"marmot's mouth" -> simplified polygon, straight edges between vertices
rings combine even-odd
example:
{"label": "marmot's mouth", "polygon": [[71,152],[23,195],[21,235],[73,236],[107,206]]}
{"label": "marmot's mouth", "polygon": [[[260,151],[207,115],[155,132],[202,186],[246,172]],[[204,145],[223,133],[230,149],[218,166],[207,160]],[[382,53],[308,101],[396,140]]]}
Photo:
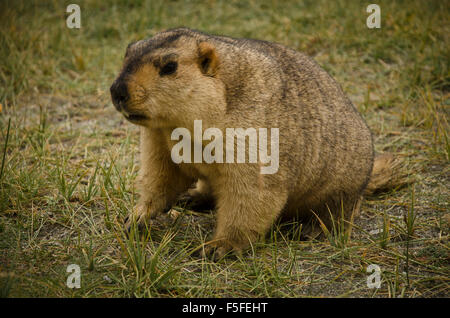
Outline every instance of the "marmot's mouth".
{"label": "marmot's mouth", "polygon": [[148,119],[146,116],[137,114],[124,114],[125,118],[128,120],[132,122],[136,122],[141,121]]}

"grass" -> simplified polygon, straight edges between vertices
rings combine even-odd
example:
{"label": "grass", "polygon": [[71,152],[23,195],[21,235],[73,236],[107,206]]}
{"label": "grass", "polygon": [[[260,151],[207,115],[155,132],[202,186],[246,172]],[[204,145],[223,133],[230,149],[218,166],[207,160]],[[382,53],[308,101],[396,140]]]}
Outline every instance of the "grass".
{"label": "grass", "polygon": [[[381,29],[368,29],[365,24],[367,3],[362,1],[154,1],[123,2],[80,1],[82,29],[67,29],[65,5],[58,1],[2,1],[0,5],[0,147],[2,151],[0,182],[0,295],[4,297],[425,297],[449,297],[450,278],[449,253],[450,216],[449,211],[449,80],[449,3],[444,1],[379,1],[381,12]],[[139,165],[137,128],[124,121],[110,104],[109,87],[118,71],[126,46],[131,41],[148,37],[163,29],[182,25],[214,33],[277,41],[309,54],[335,77],[367,121],[373,133],[377,152],[391,151],[404,159],[415,182],[408,187],[366,198],[362,205],[361,215],[353,220],[351,236],[338,223],[323,240],[299,241],[299,223],[275,224],[264,242],[256,243],[243,257],[225,259],[216,263],[193,256],[214,227],[214,216],[177,207],[171,218],[155,223],[146,237],[123,235],[121,220],[130,212],[137,198],[133,185]],[[366,267],[376,263],[381,269],[381,288],[368,289]],[[81,289],[69,289],[66,285],[70,263],[81,266]]]}

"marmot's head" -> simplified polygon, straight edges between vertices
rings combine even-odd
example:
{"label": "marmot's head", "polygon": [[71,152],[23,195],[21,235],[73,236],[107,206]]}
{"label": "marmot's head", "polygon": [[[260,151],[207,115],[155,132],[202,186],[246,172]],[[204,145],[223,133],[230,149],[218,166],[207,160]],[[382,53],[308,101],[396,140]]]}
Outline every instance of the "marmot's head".
{"label": "marmot's head", "polygon": [[218,77],[219,57],[213,44],[187,29],[176,29],[160,33],[149,39],[128,44],[122,69],[119,75],[110,88],[112,100],[115,107],[132,123],[150,127],[171,127],[181,125],[187,121],[192,123],[194,119],[201,119],[214,113],[220,113],[225,104],[225,87]]}

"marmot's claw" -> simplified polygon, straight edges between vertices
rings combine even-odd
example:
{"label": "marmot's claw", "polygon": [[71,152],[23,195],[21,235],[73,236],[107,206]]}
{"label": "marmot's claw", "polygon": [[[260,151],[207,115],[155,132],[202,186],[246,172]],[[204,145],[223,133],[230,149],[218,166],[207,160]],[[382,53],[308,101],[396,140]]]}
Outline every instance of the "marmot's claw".
{"label": "marmot's claw", "polygon": [[123,221],[124,226],[126,231],[128,232],[129,230],[129,216],[126,216],[124,220]]}
{"label": "marmot's claw", "polygon": [[131,233],[131,231],[133,228],[137,231],[141,233],[149,229],[149,224],[147,223],[145,219],[140,216],[135,220],[134,216],[128,215],[124,220],[124,228],[127,235]]}
{"label": "marmot's claw", "polygon": [[243,252],[239,249],[234,249],[226,246],[224,245],[216,244],[214,245],[207,245],[202,249],[201,249],[195,254],[199,257],[205,259],[209,259],[215,262],[217,262],[226,257],[232,257],[241,256]]}

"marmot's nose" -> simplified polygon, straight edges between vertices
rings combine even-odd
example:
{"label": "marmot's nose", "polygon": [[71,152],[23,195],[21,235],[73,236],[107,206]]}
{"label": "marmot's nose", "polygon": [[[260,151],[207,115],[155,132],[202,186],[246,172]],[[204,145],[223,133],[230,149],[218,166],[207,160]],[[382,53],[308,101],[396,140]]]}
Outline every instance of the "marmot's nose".
{"label": "marmot's nose", "polygon": [[115,81],[110,88],[111,98],[112,96],[112,101],[117,110],[121,110],[124,106],[124,104],[129,98],[127,87],[122,81]]}

